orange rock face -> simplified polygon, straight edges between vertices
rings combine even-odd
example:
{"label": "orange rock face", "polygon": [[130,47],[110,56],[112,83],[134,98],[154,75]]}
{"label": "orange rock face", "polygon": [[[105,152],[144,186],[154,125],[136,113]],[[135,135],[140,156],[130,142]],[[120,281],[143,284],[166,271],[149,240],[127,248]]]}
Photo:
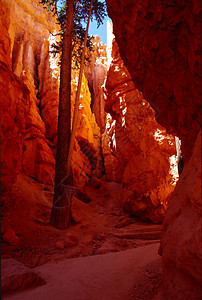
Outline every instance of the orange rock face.
{"label": "orange rock face", "polygon": [[30,96],[29,91],[22,81],[13,74],[6,64],[0,61],[0,103],[1,125],[1,192],[4,193],[8,192],[12,187],[16,180],[17,174],[21,171],[22,165],[23,143],[23,135],[25,131],[27,115],[29,110],[29,98]]}
{"label": "orange rock face", "polygon": [[[100,129],[96,122],[95,117],[90,108],[91,102],[91,95],[88,86],[88,82],[84,75],[83,75],[81,92],[79,110],[77,127],[76,136],[76,142],[74,151],[72,159],[72,165],[74,177],[75,182],[79,185],[88,184],[93,176],[98,177],[102,177],[102,167],[101,144],[101,138]],[[73,76],[72,85],[72,100],[74,100],[76,95],[78,73],[77,75],[77,71]],[[73,116],[74,101],[72,101],[72,114]]]}
{"label": "orange rock face", "polygon": [[202,234],[201,221],[201,132],[200,132],[195,143],[192,156],[188,164],[184,169],[176,188],[170,200],[164,223],[161,242],[161,254],[163,257],[163,268],[164,272],[163,285],[163,290],[168,292],[169,298],[167,299],[200,299],[202,290],[201,269],[201,238]]}
{"label": "orange rock face", "polygon": [[156,122],[154,112],[150,105],[136,88],[120,56],[117,44],[114,41],[113,48],[113,59],[108,74],[106,83],[107,95],[106,110],[112,117],[111,124],[107,124],[108,128],[108,133],[111,138],[111,143],[114,144],[113,151],[114,157],[118,162],[118,166],[122,177],[122,181],[124,189],[123,194],[123,204],[124,210],[143,219],[149,219],[155,222],[162,222],[167,205],[168,197],[174,188],[174,180],[171,172],[170,159],[171,156],[175,157],[176,153],[174,137],[167,135],[165,130]]}
{"label": "orange rock face", "polygon": [[182,141],[182,151],[185,162],[191,155],[195,139],[200,128],[200,109],[201,101],[200,64],[201,60],[200,51],[201,47],[200,36],[200,2],[192,0],[188,2],[186,1],[168,1],[164,3],[157,1],[150,0],[146,1],[140,0],[135,1],[131,0],[106,0],[109,15],[112,19],[115,37],[120,49],[121,56],[136,86],[144,95],[156,112],[156,118],[158,122],[173,134],[178,136]]}
{"label": "orange rock face", "polygon": [[[43,74],[48,70],[51,78],[53,77],[53,73],[57,75],[56,71],[51,69],[51,61],[47,64],[42,73],[40,66],[44,64],[44,44],[51,45],[50,39],[51,33],[59,29],[54,18],[44,10],[42,6],[36,1],[28,1],[14,0],[12,1],[3,1],[4,5],[8,7],[7,14],[7,18],[10,22],[7,30],[7,34],[11,45],[9,54],[13,73],[23,82],[29,91],[29,96],[27,108],[28,110],[26,118],[26,130],[23,134],[23,153],[19,162],[24,172],[42,182],[53,183],[54,173],[54,157],[51,148],[51,143],[46,139],[50,137],[48,129],[47,117],[43,118],[43,112],[45,105],[41,105],[44,101],[44,95],[47,88],[46,84],[49,84],[49,91],[54,86],[55,92],[54,96],[58,96],[58,76],[54,79],[57,83],[55,85]],[[47,48],[45,56],[51,59]],[[43,79],[45,86],[41,87]],[[50,101],[53,102],[49,94]],[[14,102],[17,100],[14,96]]]}
{"label": "orange rock face", "polygon": [[8,32],[10,24],[10,19],[8,18],[9,12],[9,3],[4,1],[1,1],[0,6],[0,21],[1,31],[0,42],[1,46],[0,51],[0,60],[2,61],[10,67],[11,67],[10,53],[11,49],[11,41]]}
{"label": "orange rock face", "polygon": [[[17,174],[22,170],[28,175],[42,182],[52,184],[54,183],[55,154],[58,114],[59,92],[59,65],[58,67],[59,56],[51,54],[52,44],[56,43],[58,38],[56,34],[60,29],[56,22],[56,19],[42,7],[37,0],[30,1],[14,0],[11,1],[5,0],[1,2],[1,24],[4,35],[1,39],[2,48],[0,51],[0,59],[6,64],[2,65],[3,70],[0,75],[2,86],[2,98],[3,103],[1,107],[4,116],[2,122],[2,155],[3,167],[6,180],[3,180],[7,186],[5,190],[14,183]],[[83,75],[78,127],[72,165],[75,183],[81,186],[89,182],[93,176],[102,176],[102,164],[101,151],[100,130],[96,123],[95,118],[90,108],[91,102],[91,97],[87,81]],[[78,73],[72,75],[72,109],[74,106],[74,102],[76,91]],[[9,126],[13,126],[13,142],[6,140],[11,129]],[[9,95],[9,101],[5,98]],[[9,85],[9,92],[6,91]]]}
{"label": "orange rock face", "polygon": [[88,54],[90,62],[85,66],[85,75],[88,81],[89,88],[91,93],[91,109],[95,116],[96,121],[102,133],[104,133],[106,120],[105,119],[105,110],[104,112],[105,101],[103,87],[106,78],[107,72],[107,57],[106,46],[101,41],[99,36],[95,36],[93,40],[93,52],[89,52]]}
{"label": "orange rock face", "polygon": [[9,10],[9,3],[7,2],[1,1],[0,6],[0,19],[1,33],[0,42],[1,46],[0,53],[0,99],[1,129],[1,189],[2,193],[7,193],[16,180],[16,175],[20,172],[22,163],[23,132],[25,131],[26,119],[29,108],[29,91],[20,79],[12,73],[10,69],[12,64],[10,56],[11,46],[11,41],[8,32],[10,24],[10,19],[8,18]]}
{"label": "orange rock face", "polygon": [[[46,126],[46,136],[49,140],[54,141],[57,133],[57,119],[58,115],[59,93],[59,68],[58,64],[59,58],[58,56],[54,57],[54,55],[48,52],[52,50],[51,45],[57,42],[57,38],[50,36],[43,43],[41,48],[40,59],[40,63],[38,67],[39,87],[40,108],[41,112],[41,116]],[[59,31],[55,29],[55,33]]]}
{"label": "orange rock face", "polygon": [[200,33],[200,1],[173,1],[161,2],[157,1],[107,0],[108,11],[113,23],[115,36],[119,46],[121,56],[133,79],[137,88],[141,90],[156,112],[156,119],[172,133],[176,134],[182,141],[182,154],[185,161],[185,166],[179,181],[169,203],[166,215],[162,237],[161,250],[163,261],[163,296],[159,299],[200,299],[201,292],[200,285],[202,284],[199,270],[201,250],[199,245],[201,240],[201,214],[199,203],[201,203],[200,178],[201,174],[200,163],[201,148],[199,138],[195,141],[200,128],[200,110],[201,102],[200,65],[200,50],[201,46]]}

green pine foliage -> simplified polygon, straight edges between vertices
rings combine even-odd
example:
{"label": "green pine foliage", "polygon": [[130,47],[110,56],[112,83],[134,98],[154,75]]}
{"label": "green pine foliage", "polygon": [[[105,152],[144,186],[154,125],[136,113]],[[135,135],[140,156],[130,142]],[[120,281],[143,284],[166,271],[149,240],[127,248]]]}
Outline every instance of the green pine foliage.
{"label": "green pine foliage", "polygon": [[[89,10],[90,4],[90,0],[75,0],[74,15],[73,33],[72,42],[73,46],[72,59],[73,65],[77,69],[80,65],[83,48],[85,32],[85,25],[87,21]],[[60,0],[60,5],[57,10],[57,6],[58,0],[40,0],[40,3],[44,4],[44,6],[48,11],[52,11],[54,15],[57,14],[58,22],[61,27],[61,42],[56,44],[52,44],[52,53],[61,53],[62,39],[63,34],[66,15],[66,5],[68,5],[68,0],[66,1]],[[107,14],[106,11],[106,3],[98,0],[94,0],[92,10],[91,21],[94,20],[97,22],[97,29],[102,23],[103,25],[103,20]],[[93,51],[92,46],[92,38],[88,34],[87,44],[87,48],[91,51]],[[89,59],[86,57],[86,62]]]}
{"label": "green pine foliage", "polygon": [[42,0],[38,2],[44,4],[44,6],[49,12],[52,11],[55,15],[57,12],[57,5],[56,7],[58,0]]}

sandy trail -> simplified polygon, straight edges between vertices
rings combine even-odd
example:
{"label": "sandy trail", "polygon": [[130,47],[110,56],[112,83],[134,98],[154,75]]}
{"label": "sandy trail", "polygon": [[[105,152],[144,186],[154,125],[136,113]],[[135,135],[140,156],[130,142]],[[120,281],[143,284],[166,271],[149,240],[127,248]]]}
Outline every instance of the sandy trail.
{"label": "sandy trail", "polygon": [[49,262],[34,269],[43,278],[47,281],[47,284],[34,288],[3,297],[3,299],[28,300],[26,299],[37,300],[41,299],[46,300],[104,300],[151,299],[155,291],[154,279],[159,282],[159,277],[161,259],[158,255],[158,251],[159,243],[114,253],[69,259],[62,260],[57,262]]}
{"label": "sandy trail", "polygon": [[[65,230],[59,230],[55,228],[48,223],[52,202],[53,188],[48,186],[45,188],[51,190],[44,194],[44,186],[36,182],[27,176],[20,174],[16,183],[9,197],[2,205],[2,224],[1,231],[3,235],[8,229],[12,228],[20,239],[20,245],[14,246],[2,241],[2,258],[13,258],[19,261],[28,267],[34,268],[51,260],[56,260],[84,256],[88,256],[126,250],[160,241],[161,225],[142,222],[136,219],[131,218],[122,211],[120,203],[121,201],[121,189],[120,184],[115,183],[103,182],[99,190],[89,186],[85,192],[91,201],[88,203],[84,203],[74,197],[72,208],[73,217],[75,221],[74,224]],[[64,242],[69,234],[71,234],[78,239],[78,243],[72,247],[67,247],[60,249],[56,246],[57,242]]]}
{"label": "sandy trail", "polygon": [[[57,230],[47,222],[52,204],[52,191],[49,186],[50,190],[44,198],[44,186],[37,183],[25,175],[21,174],[10,196],[10,201],[4,203],[3,215],[4,225],[3,232],[8,228],[13,228],[19,237],[21,242],[19,246],[13,246],[3,242],[2,258],[6,267],[2,273],[7,285],[6,291],[16,290],[15,294],[5,295],[2,299],[59,300],[120,300],[124,299],[149,300],[157,293],[161,275],[161,259],[158,254],[158,250],[161,231],[161,225],[142,222],[123,213],[121,206],[121,189],[120,184],[103,182],[100,188],[88,187],[85,192],[91,201],[86,204],[75,198],[73,204],[72,211],[75,223],[66,230]],[[55,246],[57,242],[66,240],[69,234],[74,236],[78,241],[75,245],[59,249]],[[46,280],[46,285],[35,287],[36,283],[28,274],[33,271],[39,273],[40,277]],[[24,266],[28,267],[21,276],[20,268]],[[13,259],[14,267],[4,259]],[[22,263],[22,266],[16,265],[16,260]],[[22,291],[24,285],[31,288]]]}

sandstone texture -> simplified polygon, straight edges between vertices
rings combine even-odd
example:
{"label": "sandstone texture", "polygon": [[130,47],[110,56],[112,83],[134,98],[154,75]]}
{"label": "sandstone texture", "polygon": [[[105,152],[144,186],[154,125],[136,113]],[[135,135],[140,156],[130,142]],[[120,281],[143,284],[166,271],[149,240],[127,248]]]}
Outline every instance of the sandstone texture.
{"label": "sandstone texture", "polygon": [[[47,284],[38,287],[34,289],[25,291],[22,293],[19,292],[14,295],[8,295],[5,299],[10,300],[44,299],[43,300],[53,299],[68,300],[78,299],[87,300],[104,299],[119,300],[132,298],[137,299],[150,299],[155,293],[155,289],[159,287],[154,280],[156,277],[157,283],[160,279],[159,273],[161,272],[160,259],[157,254],[158,243],[139,248],[113,253],[108,253],[104,255],[97,255],[65,259],[49,262],[39,266],[34,270],[47,280]],[[138,283],[134,287],[134,282]],[[134,262],[135,268],[131,262]]]}
{"label": "sandstone texture", "polygon": [[[1,83],[4,85],[5,93],[1,87],[2,97],[4,104],[4,110],[2,126],[6,128],[2,131],[2,145],[4,145],[2,153],[2,157],[3,165],[9,158],[12,163],[12,169],[6,167],[9,173],[6,177],[14,183],[16,179],[16,174],[23,170],[27,174],[43,182],[46,181],[52,184],[54,173],[54,159],[52,151],[46,137],[47,131],[47,125],[41,117],[40,99],[39,92],[39,64],[42,59],[41,57],[44,40],[48,40],[54,30],[59,30],[58,24],[56,26],[55,19],[36,1],[9,1],[5,0],[1,2],[3,15],[1,19],[5,29],[3,43],[5,50],[0,58],[4,63],[4,73],[1,71]],[[15,145],[12,146],[8,141],[8,135],[14,135]],[[13,103],[11,107],[7,98],[10,93]],[[12,126],[12,134],[9,134],[9,127]],[[9,147],[9,152],[3,150]],[[13,163],[17,159],[17,166]],[[15,112],[15,107],[19,110]],[[17,151],[18,157],[15,159]],[[15,176],[15,180],[10,179]],[[14,124],[11,123],[14,118]],[[2,184],[3,190],[5,185]],[[49,81],[50,87],[52,83]]]}
{"label": "sandstone texture", "polygon": [[115,37],[120,49],[121,56],[136,86],[150,103],[156,112],[156,120],[171,133],[178,136],[182,142],[182,153],[185,163],[185,167],[169,202],[163,231],[161,249],[163,261],[163,280],[164,286],[162,299],[199,299],[201,294],[199,286],[201,282],[199,266],[201,251],[200,247],[201,229],[200,192],[200,147],[198,139],[195,145],[200,126],[200,91],[201,87],[200,80],[200,50],[201,46],[200,35],[200,13],[201,7],[199,1],[157,1],[107,0],[108,12],[113,22]]}
{"label": "sandstone texture", "polygon": [[0,103],[1,125],[1,189],[2,193],[7,193],[12,187],[16,180],[17,175],[21,170],[22,166],[23,144],[23,135],[25,132],[27,115],[29,110],[29,100],[30,95],[29,91],[22,81],[13,74],[6,64],[5,65],[1,60],[0,65]]}
{"label": "sandstone texture", "polygon": [[[76,134],[76,141],[72,159],[72,167],[73,171],[74,179],[77,184],[81,186],[90,182],[93,176],[97,177],[101,177],[103,172],[102,167],[101,140],[101,136],[100,129],[96,123],[95,116],[92,112],[90,107],[91,103],[91,96],[88,85],[88,81],[83,74],[80,99],[78,119]],[[73,117],[74,103],[76,92],[77,86],[78,72],[75,71],[73,74],[72,85],[72,115]]]}
{"label": "sandstone texture", "polygon": [[200,62],[201,58],[200,53],[201,46],[200,35],[200,12],[201,8],[200,1],[167,1],[165,2],[149,0],[145,1],[141,0],[106,0],[109,15],[112,19],[115,37],[120,49],[121,56],[137,88],[143,93],[145,98],[149,101],[156,112],[156,118],[158,122],[173,134],[178,136],[182,141],[182,151],[185,162],[191,156],[193,145],[200,127],[200,107],[201,103]]}
{"label": "sandstone texture", "polygon": [[106,46],[101,41],[99,36],[94,36],[92,43],[93,43],[93,52],[88,52],[89,63],[86,64],[85,69],[85,75],[88,81],[89,88],[91,93],[91,109],[95,116],[96,121],[102,133],[103,133],[105,129],[105,125],[106,121],[104,108],[105,104],[105,99],[104,88],[103,88],[107,73],[107,55]]}
{"label": "sandstone texture", "polygon": [[8,32],[10,24],[10,19],[8,18],[9,12],[9,3],[4,1],[1,1],[0,6],[0,21],[1,31],[0,42],[1,46],[0,51],[0,60],[7,64],[10,69],[11,66],[10,52],[11,50],[11,41]]}
{"label": "sandstone texture", "polygon": [[15,76],[10,69],[12,62],[10,58],[11,46],[11,42],[8,31],[10,24],[10,19],[8,18],[9,12],[9,3],[7,2],[1,1],[0,6],[0,22],[1,30],[0,45],[1,43],[0,52],[0,98],[1,128],[1,189],[2,193],[8,192],[16,180],[16,175],[21,171],[22,158],[23,136],[23,132],[25,131],[27,114],[29,109],[29,91],[20,79]]}
{"label": "sandstone texture", "polygon": [[[43,183],[54,184],[55,157],[59,95],[59,55],[51,53],[53,46],[59,39],[57,34],[60,30],[55,18],[36,0],[31,1],[13,0],[2,0],[1,5],[1,16],[0,20],[3,33],[0,39],[2,46],[0,52],[1,67],[2,71],[0,75],[1,85],[2,103],[1,108],[3,117],[1,122],[2,130],[1,142],[2,154],[2,190],[6,192],[11,188],[16,179],[17,174],[21,171]],[[83,77],[78,126],[72,164],[74,179],[75,183],[82,186],[88,183],[93,176],[102,176],[102,167],[100,131],[90,107],[91,103],[91,96],[88,81]],[[78,74],[76,72],[72,74],[72,116],[74,104]],[[94,67],[96,67],[96,62],[94,57]]]}
{"label": "sandstone texture", "polygon": [[21,290],[42,285],[46,283],[46,281],[40,277],[40,275],[25,266],[21,263],[13,259],[2,259],[1,264],[1,292],[3,296],[7,293],[12,293]]}
{"label": "sandstone texture", "polygon": [[[155,222],[161,222],[165,213],[169,195],[174,189],[176,177],[172,174],[173,169],[171,167],[170,157],[176,158],[176,154],[175,141],[173,136],[166,134],[166,130],[157,123],[155,119],[155,114],[149,103],[145,100],[141,92],[137,90],[120,56],[117,44],[113,42],[113,59],[108,74],[106,83],[107,97],[105,109],[108,114],[108,122],[106,128],[106,134],[104,135],[104,142],[108,136],[109,141],[108,152],[103,150],[104,160],[106,159],[106,164],[105,168],[106,176],[110,177],[107,172],[113,169],[116,160],[122,177],[123,191],[122,197],[124,210],[143,219],[149,219]],[[109,158],[112,160],[111,168],[108,168]],[[175,172],[177,173],[177,167],[175,164]],[[104,146],[103,149],[108,149]]]}
{"label": "sandstone texture", "polygon": [[163,290],[167,292],[169,296],[168,299],[191,299],[195,300],[201,298],[202,290],[201,261],[201,238],[202,234],[201,221],[201,131],[198,135],[194,148],[192,156],[188,164],[183,171],[183,172],[174,192],[169,202],[163,228],[161,243],[160,252],[163,257]]}
{"label": "sandstone texture", "polygon": [[12,229],[8,229],[4,234],[3,236],[3,240],[9,244],[15,246],[19,246],[20,242],[20,239]]}

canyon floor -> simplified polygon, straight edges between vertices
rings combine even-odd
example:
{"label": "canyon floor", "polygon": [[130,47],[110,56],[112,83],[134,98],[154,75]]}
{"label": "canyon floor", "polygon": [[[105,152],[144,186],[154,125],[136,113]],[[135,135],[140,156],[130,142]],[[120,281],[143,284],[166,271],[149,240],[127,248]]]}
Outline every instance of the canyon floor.
{"label": "canyon floor", "polygon": [[[12,191],[7,197],[8,201],[2,200],[2,235],[10,229],[14,230],[16,239],[11,239],[9,243],[2,240],[1,252],[2,256],[2,284],[5,294],[4,299],[58,299],[81,300],[90,299],[94,300],[101,299],[142,299],[152,299],[157,292],[160,283],[161,273],[161,259],[158,254],[158,250],[161,231],[161,225],[143,222],[124,213],[121,208],[121,184],[103,181],[96,182],[82,191],[85,195],[84,199],[86,203],[75,198],[73,200],[72,210],[73,224],[66,230],[57,230],[48,223],[51,207],[53,192],[52,186],[40,184],[21,173]],[[15,291],[14,295],[6,293],[11,289]],[[33,278],[28,275],[33,273],[38,276]],[[41,286],[34,288],[37,284]],[[24,291],[20,290],[30,287]]]}

